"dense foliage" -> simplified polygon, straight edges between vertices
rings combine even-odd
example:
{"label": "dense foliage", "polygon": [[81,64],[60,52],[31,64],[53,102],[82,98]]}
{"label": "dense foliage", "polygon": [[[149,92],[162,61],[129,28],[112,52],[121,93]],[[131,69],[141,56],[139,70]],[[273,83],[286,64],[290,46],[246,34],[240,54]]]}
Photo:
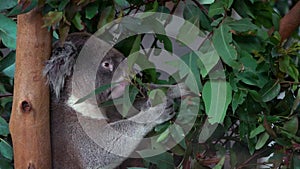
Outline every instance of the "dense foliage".
{"label": "dense foliage", "polygon": [[[182,12],[184,19],[194,25],[186,29],[185,24],[181,26],[177,38],[182,39],[193,39],[196,35],[205,38],[198,51],[191,51],[180,58],[186,63],[188,70],[182,69],[174,74],[188,83],[190,71],[195,78],[198,86],[187,86],[192,89],[199,90],[198,103],[199,107],[195,108],[193,98],[188,97],[181,100],[187,117],[196,118],[192,130],[188,133],[184,133],[181,124],[173,123],[174,128],[168,129],[172,122],[157,126],[151,134],[159,136],[153,145],[158,146],[181,135],[186,135],[185,139],[170,150],[160,155],[144,159],[146,167],[167,168],[222,168],[222,166],[234,168],[254,168],[258,165],[267,168],[300,168],[300,155],[299,106],[300,100],[299,79],[300,53],[299,32],[295,32],[291,37],[283,42],[278,32],[280,20],[297,1],[271,0],[267,1],[259,0],[199,0],[183,1],[175,0],[171,1],[165,0],[73,0],[47,0],[43,1],[31,0],[21,0],[19,3],[15,0],[9,1],[0,1],[0,145],[0,168],[12,168],[13,159],[11,142],[9,136],[8,124],[12,102],[12,90],[16,42],[16,15],[27,12],[37,6],[43,11],[45,26],[53,29],[53,39],[64,39],[68,33],[82,31],[94,33],[101,27],[117,18],[120,23],[125,16],[139,12],[161,12],[173,15],[179,8]],[[184,46],[185,44],[177,42],[171,38],[157,34],[149,35],[142,34],[129,37],[115,46],[126,55],[144,49],[142,39],[153,35],[151,47],[155,48],[158,56],[162,50],[175,52],[174,44]],[[159,80],[159,73],[151,69],[144,71],[147,78],[142,80],[136,79],[136,84],[143,85],[143,81],[159,84],[173,84],[175,79]],[[131,98],[137,97],[139,90],[134,83],[129,89]],[[224,101],[225,106],[212,103],[211,97],[218,101]],[[124,29],[143,29],[132,25],[124,25]],[[225,79],[223,87],[216,82],[221,79]],[[203,58],[194,57],[196,52],[201,52]],[[167,26],[160,23],[155,23],[159,27]],[[189,112],[197,112],[197,116],[193,116]],[[147,56],[151,52],[144,52],[143,56]],[[207,49],[212,43],[214,48]],[[261,157],[270,157],[262,161]],[[198,27],[202,31],[195,31]],[[217,88],[221,92],[214,92]],[[222,69],[217,68],[222,64]]]}

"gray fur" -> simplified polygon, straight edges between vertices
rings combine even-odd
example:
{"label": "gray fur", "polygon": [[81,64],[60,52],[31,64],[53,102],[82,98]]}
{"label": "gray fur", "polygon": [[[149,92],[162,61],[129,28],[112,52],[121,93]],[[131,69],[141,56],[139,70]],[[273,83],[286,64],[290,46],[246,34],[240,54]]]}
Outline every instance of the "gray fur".
{"label": "gray fur", "polygon": [[52,57],[46,63],[43,73],[47,78],[47,81],[54,92],[57,98],[59,98],[60,97],[60,93],[64,86],[66,77],[70,76],[72,73],[75,62],[76,56],[78,55],[78,51],[74,44],[71,42],[66,42],[61,46],[55,47],[52,52]]}
{"label": "gray fur", "polygon": [[[81,115],[84,113],[75,111],[67,102],[70,97],[71,83],[73,68],[76,62],[76,58],[82,46],[88,37],[87,34],[73,34],[68,37],[65,43],[54,46],[51,58],[46,64],[44,72],[47,78],[54,95],[51,101],[51,132],[53,169],[91,169],[106,168],[111,169],[116,167],[130,155],[135,149],[146,134],[153,129],[153,127],[170,119],[174,116],[173,110],[171,106],[172,102],[164,103],[154,106],[156,107],[143,106],[143,109],[136,115],[128,119],[120,120],[112,123],[108,123],[104,120],[95,119]],[[105,73],[100,68],[98,71],[96,84],[100,86],[106,84],[108,79],[111,79],[111,74]],[[114,64],[118,64],[125,57],[114,49],[107,56],[104,60],[115,58]],[[106,112],[118,114],[113,106],[105,109]],[[100,102],[106,99],[103,95],[107,96],[107,91],[97,97]],[[112,151],[122,152],[124,157],[111,153]],[[119,132],[111,132],[110,127]],[[101,143],[106,147],[102,147],[96,144]],[[111,152],[105,151],[110,149]],[[99,142],[94,142],[95,139]]]}

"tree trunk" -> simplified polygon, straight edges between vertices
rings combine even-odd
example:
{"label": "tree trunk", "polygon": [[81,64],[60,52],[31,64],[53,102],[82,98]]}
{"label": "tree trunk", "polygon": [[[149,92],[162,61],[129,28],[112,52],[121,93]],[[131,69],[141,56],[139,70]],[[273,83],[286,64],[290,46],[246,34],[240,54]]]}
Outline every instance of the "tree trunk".
{"label": "tree trunk", "polygon": [[36,8],[30,12],[18,16],[17,48],[16,51],[16,66],[13,103],[12,113],[10,121],[10,129],[13,143],[14,153],[14,164],[16,169],[51,169],[51,156],[49,112],[49,90],[46,84],[46,80],[42,75],[42,70],[44,66],[45,60],[49,58],[51,51],[51,33],[45,28],[42,29],[43,22],[41,13]]}

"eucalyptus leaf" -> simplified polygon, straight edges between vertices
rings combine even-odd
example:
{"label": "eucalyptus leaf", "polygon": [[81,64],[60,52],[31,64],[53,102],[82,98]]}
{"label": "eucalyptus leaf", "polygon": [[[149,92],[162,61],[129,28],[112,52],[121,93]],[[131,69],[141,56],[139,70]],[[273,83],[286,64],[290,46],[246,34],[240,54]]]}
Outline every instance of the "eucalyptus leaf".
{"label": "eucalyptus leaf", "polygon": [[225,11],[225,2],[223,1],[215,1],[209,8],[208,16],[211,17],[215,16],[216,15],[223,14]]}
{"label": "eucalyptus leaf", "polygon": [[0,168],[3,169],[13,169],[13,167],[11,165],[11,161],[8,160],[4,158],[0,158]]}
{"label": "eucalyptus leaf", "polygon": [[122,111],[121,114],[123,117],[127,117],[129,111],[132,106],[136,96],[137,95],[139,91],[135,86],[128,85],[125,87],[125,91],[123,97]]}
{"label": "eucalyptus leaf", "polygon": [[127,0],[114,0],[115,3],[122,8],[125,8],[130,6],[130,5]]}
{"label": "eucalyptus leaf", "polygon": [[184,141],[185,136],[186,136],[183,128],[179,125],[175,123],[170,127],[170,132],[171,134],[173,139],[178,143],[182,141],[183,139]]}
{"label": "eucalyptus leaf", "polygon": [[184,63],[180,62],[180,66],[179,73],[182,79],[183,78],[187,75],[187,80],[186,78],[187,84],[186,82],[187,86],[191,89],[191,91],[195,92],[199,91],[202,87],[202,84],[200,78],[200,71],[198,65],[198,64],[200,53],[198,53],[193,51],[181,57]]}
{"label": "eucalyptus leaf", "polygon": [[17,5],[18,4],[18,0],[1,0],[0,3],[0,11],[2,11],[2,10],[11,8]]}
{"label": "eucalyptus leaf", "polygon": [[13,158],[13,152],[12,148],[5,140],[1,139],[0,140],[0,154],[4,157],[10,160],[14,159]]}
{"label": "eucalyptus leaf", "polygon": [[185,21],[184,23],[180,28],[176,38],[186,45],[193,44],[196,40],[200,33],[200,29],[196,26],[199,25],[199,20],[196,20],[192,23],[188,21]]}
{"label": "eucalyptus leaf", "polygon": [[11,10],[10,11],[7,15],[8,16],[13,16],[29,12],[31,10],[34,8],[38,5],[38,0],[32,0],[28,1],[25,1],[25,3],[19,3]]}
{"label": "eucalyptus leaf", "polygon": [[115,85],[117,84],[105,84],[107,85],[103,85],[97,88],[93,91],[87,95],[82,98],[81,98],[75,102],[75,104],[79,104],[92,97],[93,96],[94,96],[101,93],[102,92],[114,86]]}
{"label": "eucalyptus leaf", "polygon": [[294,135],[296,135],[297,132],[299,127],[299,120],[297,116],[293,116],[290,120],[284,123],[283,129],[290,133]]}
{"label": "eucalyptus leaf", "polygon": [[237,68],[239,65],[236,61],[238,57],[237,56],[237,52],[234,47],[231,43],[232,41],[232,34],[230,31],[230,27],[227,25],[222,24],[219,28],[214,31],[214,34],[212,39],[213,41],[214,46],[219,55],[225,63],[232,67]]}
{"label": "eucalyptus leaf", "polygon": [[164,132],[160,134],[156,141],[159,142],[161,142],[167,139],[170,133],[170,131],[168,127]]}
{"label": "eucalyptus leaf", "polygon": [[78,11],[73,18],[72,21],[72,22],[77,29],[79,30],[83,30],[85,27],[81,18],[82,17],[80,13]]}
{"label": "eucalyptus leaf", "polygon": [[9,127],[7,122],[0,116],[0,136],[7,136],[10,132],[9,131]]}
{"label": "eucalyptus leaf", "polygon": [[211,4],[216,0],[196,0],[199,1],[200,4]]}
{"label": "eucalyptus leaf", "polygon": [[280,91],[280,83],[279,85],[278,81],[271,81],[267,83],[259,92],[260,96],[261,94],[262,100],[262,101],[267,102],[273,99],[278,96],[278,95]]}
{"label": "eucalyptus leaf", "polygon": [[270,136],[269,135],[267,132],[265,132],[260,135],[258,140],[255,146],[255,149],[258,150],[262,148],[267,142]]}
{"label": "eucalyptus leaf", "polygon": [[238,20],[228,23],[229,26],[234,30],[238,32],[244,32],[252,30],[257,30],[258,28],[257,26],[252,23],[250,18],[243,18],[239,20]]}
{"label": "eucalyptus leaf", "polygon": [[239,104],[240,106],[245,100],[248,92],[245,90],[238,90],[238,92],[235,92],[233,96],[232,103],[232,108],[233,112],[235,112]]}
{"label": "eucalyptus leaf", "polygon": [[155,150],[151,150],[147,151],[143,150],[145,151],[140,151],[138,152],[142,157],[145,156],[145,155],[149,157],[144,158],[145,161],[150,162],[157,165],[159,169],[170,169],[175,167],[174,164],[173,158],[171,154],[167,152],[161,153],[159,153],[159,155],[152,156],[148,156],[151,154],[151,151],[155,151],[153,153],[156,154]]}
{"label": "eucalyptus leaf", "polygon": [[253,138],[259,134],[265,131],[265,129],[263,125],[259,125],[259,126],[250,132],[250,137],[248,138]]}
{"label": "eucalyptus leaf", "polygon": [[217,64],[220,59],[218,54],[214,48],[212,50],[208,52],[203,54],[199,53],[198,54],[199,58],[198,63],[202,77],[206,77],[208,74]]}
{"label": "eucalyptus leaf", "polygon": [[225,156],[223,156],[219,162],[218,162],[216,166],[213,167],[213,169],[222,169],[225,161]]}
{"label": "eucalyptus leaf", "polygon": [[173,48],[171,40],[165,35],[156,34],[157,39],[162,43],[164,44],[164,49],[172,53],[173,52]]}
{"label": "eucalyptus leaf", "polygon": [[86,7],[85,11],[85,15],[87,19],[92,19],[94,16],[95,18],[95,16],[98,12],[98,7],[99,9],[98,2],[97,2],[94,4],[90,5]]}
{"label": "eucalyptus leaf", "polygon": [[102,10],[100,18],[98,22],[97,28],[99,29],[103,27],[105,25],[109,23],[114,19],[115,11],[113,7],[111,6],[110,6],[106,7],[106,8]]}
{"label": "eucalyptus leaf", "polygon": [[11,19],[7,17],[0,13],[0,37],[2,40],[3,44],[9,48],[14,49],[16,49],[16,40],[17,34],[16,36],[17,30],[17,26],[15,22]]}
{"label": "eucalyptus leaf", "polygon": [[228,106],[230,103],[232,99],[232,90],[230,84],[225,81],[219,80],[215,80],[217,81],[209,81],[205,83],[202,94],[204,103],[205,105],[205,111],[208,116],[208,120],[211,124],[218,123],[223,123],[226,113]]}
{"label": "eucalyptus leaf", "polygon": [[15,52],[10,52],[7,56],[2,59],[0,59],[0,72],[1,72],[7,68],[15,63]]}

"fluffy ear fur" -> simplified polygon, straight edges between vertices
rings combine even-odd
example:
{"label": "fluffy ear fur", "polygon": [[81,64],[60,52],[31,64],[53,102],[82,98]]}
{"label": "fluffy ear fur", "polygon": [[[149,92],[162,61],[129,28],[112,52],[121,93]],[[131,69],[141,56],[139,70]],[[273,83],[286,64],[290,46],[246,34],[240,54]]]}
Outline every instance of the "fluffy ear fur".
{"label": "fluffy ear fur", "polygon": [[70,76],[72,74],[74,63],[75,65],[76,56],[78,55],[78,51],[76,46],[71,42],[65,42],[62,46],[54,45],[54,47],[52,51],[52,55],[50,59],[46,63],[45,67],[43,71],[43,74],[47,77],[49,85],[55,94],[57,98],[59,98],[61,89],[64,87],[66,77]]}
{"label": "fluffy ear fur", "polygon": [[52,51],[51,58],[46,62],[45,67],[43,71],[43,75],[47,77],[47,80],[50,86],[57,98],[59,98],[61,90],[64,88],[66,78],[72,75],[73,69],[74,66],[78,55],[83,46],[87,40],[91,35],[87,33],[72,33],[67,37],[66,41],[62,43],[62,42],[58,41],[54,43]]}

